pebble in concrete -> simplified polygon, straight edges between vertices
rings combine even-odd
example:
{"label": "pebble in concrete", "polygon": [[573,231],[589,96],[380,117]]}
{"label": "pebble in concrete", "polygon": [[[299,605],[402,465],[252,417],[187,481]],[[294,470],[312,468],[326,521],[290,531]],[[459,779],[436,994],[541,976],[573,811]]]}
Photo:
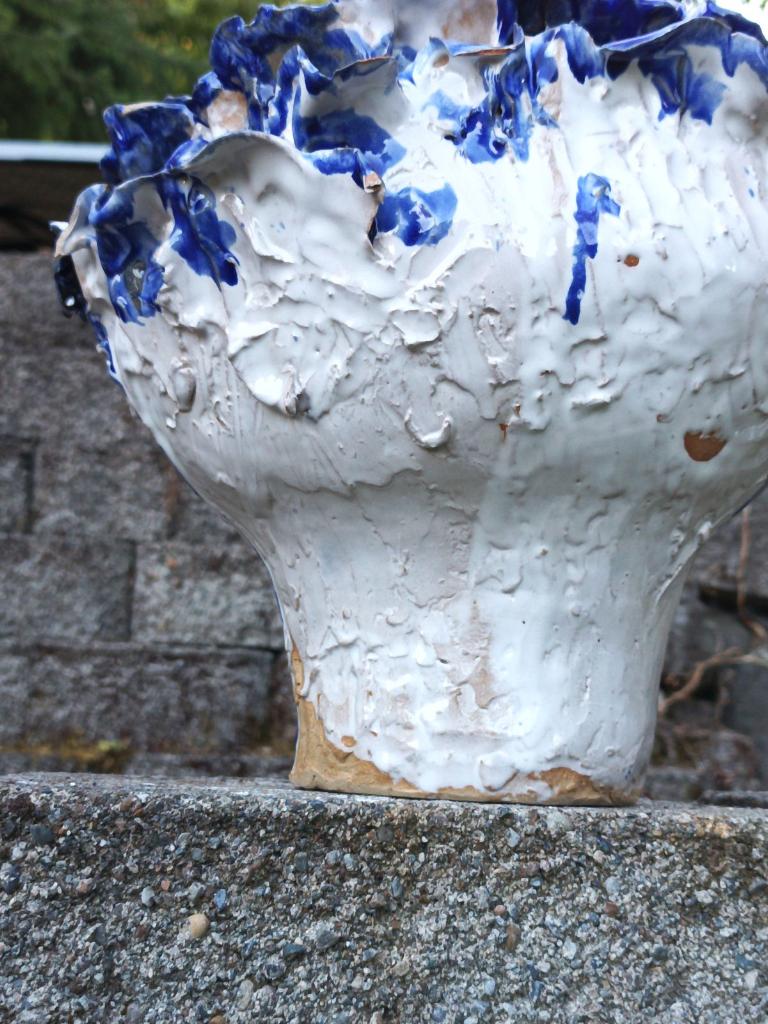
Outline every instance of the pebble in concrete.
{"label": "pebble in concrete", "polygon": [[199,939],[203,937],[207,934],[209,927],[209,921],[205,914],[192,914],[188,920],[189,934],[194,939]]}

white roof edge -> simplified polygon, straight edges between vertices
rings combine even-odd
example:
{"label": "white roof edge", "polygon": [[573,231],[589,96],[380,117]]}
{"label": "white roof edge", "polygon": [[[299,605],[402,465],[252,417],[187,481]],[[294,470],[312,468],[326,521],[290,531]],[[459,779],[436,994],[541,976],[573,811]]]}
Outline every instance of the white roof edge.
{"label": "white roof edge", "polygon": [[108,146],[102,144],[61,142],[42,142],[22,140],[0,140],[0,162],[29,162],[97,164],[108,152]]}

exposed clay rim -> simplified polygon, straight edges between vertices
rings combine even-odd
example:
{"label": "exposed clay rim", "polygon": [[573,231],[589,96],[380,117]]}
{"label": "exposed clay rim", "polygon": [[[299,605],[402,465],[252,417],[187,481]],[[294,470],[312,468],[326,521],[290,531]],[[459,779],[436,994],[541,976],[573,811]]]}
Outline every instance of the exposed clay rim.
{"label": "exposed clay rim", "polygon": [[[298,788],[356,794],[419,799],[439,799],[478,802],[559,805],[631,805],[640,794],[633,790],[624,792],[601,786],[584,775],[567,768],[561,768],[516,776],[516,792],[488,792],[469,787],[458,789],[446,787],[434,792],[424,792],[404,780],[396,780],[369,762],[365,762],[351,752],[339,749],[329,741],[312,702],[297,695],[303,681],[303,668],[295,648],[291,658],[295,676],[299,724],[299,735],[294,765],[289,779]],[[527,782],[534,784],[544,784],[550,788],[551,796],[543,799],[533,788],[522,792],[519,787]]]}

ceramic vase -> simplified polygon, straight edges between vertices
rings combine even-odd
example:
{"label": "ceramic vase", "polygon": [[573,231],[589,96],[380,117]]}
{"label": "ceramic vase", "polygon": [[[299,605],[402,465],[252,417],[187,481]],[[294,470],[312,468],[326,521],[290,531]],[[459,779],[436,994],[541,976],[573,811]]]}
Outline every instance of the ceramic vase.
{"label": "ceramic vase", "polygon": [[736,511],[768,478],[768,178],[768,61],[760,28],[710,2],[579,0],[565,2],[344,0],[315,7],[261,8],[251,24],[232,17],[213,36],[212,69],[188,97],[107,111],[112,150],[103,165],[107,183],[83,194],[57,246],[73,304],[93,321],[113,374],[166,453],[198,492],[236,524],[268,564],[281,605],[301,725],[293,779],[298,786],[364,793],[541,803],[621,803],[636,798],[651,751],[664,646],[691,558],[716,524]]}

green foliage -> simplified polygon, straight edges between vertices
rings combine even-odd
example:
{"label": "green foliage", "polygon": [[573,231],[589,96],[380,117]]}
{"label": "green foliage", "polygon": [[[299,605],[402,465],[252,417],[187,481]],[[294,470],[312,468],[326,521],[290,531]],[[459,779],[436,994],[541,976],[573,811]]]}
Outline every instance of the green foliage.
{"label": "green foliage", "polygon": [[60,0],[56,4],[35,0],[0,0],[0,137],[86,141],[105,141],[101,110],[115,102],[126,103],[188,93],[197,76],[208,69],[207,52],[213,28],[224,18],[236,13],[252,18],[258,0],[143,0]]}

